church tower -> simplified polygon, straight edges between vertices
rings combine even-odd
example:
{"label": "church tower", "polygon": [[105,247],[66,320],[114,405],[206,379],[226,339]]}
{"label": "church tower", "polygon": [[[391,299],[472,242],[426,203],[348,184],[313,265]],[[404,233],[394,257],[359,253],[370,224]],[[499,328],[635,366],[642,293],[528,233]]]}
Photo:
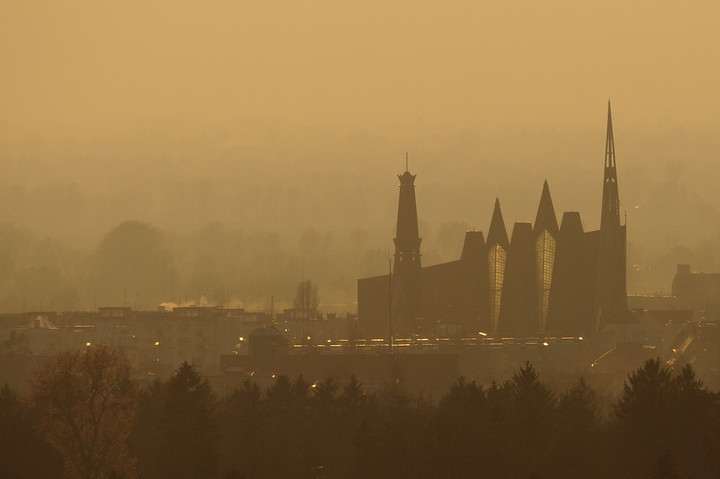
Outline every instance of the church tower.
{"label": "church tower", "polygon": [[421,294],[421,262],[420,247],[421,239],[419,235],[414,181],[416,177],[408,171],[406,162],[406,170],[402,175],[398,175],[400,182],[400,187],[396,234],[394,239],[395,251],[392,286],[392,310],[393,332],[414,332],[420,325],[418,324]]}
{"label": "church tower", "polygon": [[626,270],[626,225],[621,225],[620,218],[618,186],[611,109],[610,102],[608,102],[607,130],[600,232],[599,233],[598,281],[596,303],[596,329],[601,329],[608,324],[613,323],[624,322],[627,314]]}

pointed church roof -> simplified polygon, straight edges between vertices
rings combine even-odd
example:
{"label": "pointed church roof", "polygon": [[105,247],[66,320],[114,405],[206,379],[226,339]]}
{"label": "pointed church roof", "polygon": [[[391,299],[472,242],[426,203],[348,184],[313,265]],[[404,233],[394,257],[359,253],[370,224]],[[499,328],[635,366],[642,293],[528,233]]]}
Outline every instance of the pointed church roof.
{"label": "pointed church roof", "polygon": [[564,212],[563,215],[560,230],[562,234],[569,234],[573,235],[577,234],[581,234],[584,232],[581,219],[579,212],[572,211],[568,212]]}
{"label": "pointed church roof", "polygon": [[559,232],[556,216],[549,189],[548,181],[545,181],[543,187],[542,193],[534,225],[534,231],[538,233],[546,230],[553,235],[557,236]]}
{"label": "pointed church roof", "polygon": [[509,244],[508,238],[500,206],[499,199],[496,198],[496,200],[489,230],[488,232],[487,245],[490,246],[498,244],[505,248],[507,248]]}
{"label": "pointed church roof", "polygon": [[483,233],[480,231],[467,231],[465,236],[464,243],[461,255],[461,260],[467,260],[479,258],[485,253],[485,242]]}

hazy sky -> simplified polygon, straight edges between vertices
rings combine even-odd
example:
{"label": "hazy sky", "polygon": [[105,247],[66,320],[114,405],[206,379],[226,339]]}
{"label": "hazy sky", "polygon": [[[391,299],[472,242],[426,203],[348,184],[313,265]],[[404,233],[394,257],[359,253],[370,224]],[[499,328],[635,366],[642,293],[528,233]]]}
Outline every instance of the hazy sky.
{"label": "hazy sky", "polygon": [[[185,234],[215,221],[248,232],[277,232],[285,241],[283,248],[294,251],[307,228],[335,235],[339,257],[354,244],[347,234],[358,227],[371,234],[363,249],[385,251],[392,245],[397,202],[397,173],[403,171],[405,151],[410,151],[410,169],[417,174],[418,207],[425,265],[457,257],[465,228],[487,231],[495,197],[500,197],[509,233],[515,221],[533,221],[544,178],[548,179],[559,219],[564,210],[580,210],[586,230],[598,228],[602,182],[606,101],[612,98],[622,208],[628,215],[628,264],[661,264],[648,282],[629,276],[631,291],[668,288],[677,262],[689,262],[708,272],[720,269],[720,114],[720,4],[716,1],[454,1],[303,1],[30,0],[5,2],[0,9],[0,224],[11,224],[92,253],[105,233],[124,220],[143,220],[167,232]],[[375,274],[342,262],[351,290],[358,274]]]}
{"label": "hazy sky", "polygon": [[566,127],[597,124],[599,107],[610,96],[621,112],[624,124],[651,127],[662,124],[717,128],[720,108],[720,4],[716,1],[449,1],[250,1],[127,0],[123,1],[4,1],[0,18],[0,121],[5,137],[21,133],[111,134],[149,125],[191,130],[242,121],[387,130],[390,125],[441,125],[445,127],[536,124]]}

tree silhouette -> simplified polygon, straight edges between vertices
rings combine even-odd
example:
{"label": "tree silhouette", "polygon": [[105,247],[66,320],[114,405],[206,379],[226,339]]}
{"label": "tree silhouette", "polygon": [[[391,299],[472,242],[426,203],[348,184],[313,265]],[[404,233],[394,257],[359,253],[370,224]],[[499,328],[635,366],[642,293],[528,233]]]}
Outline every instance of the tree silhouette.
{"label": "tree silhouette", "polygon": [[31,413],[16,394],[9,387],[5,386],[0,389],[0,463],[1,467],[0,476],[11,478],[36,477],[49,478],[61,477],[62,471],[62,458],[49,444],[42,439],[33,428]]}
{"label": "tree silhouette", "polygon": [[510,413],[508,424],[509,429],[512,433],[511,438],[516,454],[523,457],[523,461],[515,461],[512,465],[521,476],[540,475],[541,471],[547,470],[547,454],[555,403],[554,393],[540,381],[537,373],[530,363],[526,362],[524,367],[514,374],[509,384],[510,404]]}
{"label": "tree silhouette", "polygon": [[639,475],[648,475],[650,466],[657,462],[660,451],[671,449],[671,420],[677,389],[670,370],[664,367],[659,359],[650,359],[639,369],[630,374],[623,388],[623,393],[614,410],[614,422],[618,448],[617,455],[623,463],[620,467],[628,469]]}
{"label": "tree silhouette", "polygon": [[439,477],[476,477],[478,468],[483,467],[484,448],[477,448],[481,444],[488,444],[487,425],[487,400],[483,388],[474,382],[468,382],[461,376],[450,388],[449,392],[441,398],[427,434],[427,454],[433,459],[427,462]]}
{"label": "tree silhouette", "polygon": [[319,295],[317,286],[310,280],[303,280],[298,285],[294,303],[294,308],[303,311],[304,314],[310,315],[316,312],[319,305]]}
{"label": "tree silhouette", "polygon": [[720,419],[719,413],[720,397],[706,389],[702,381],[696,378],[692,366],[688,364],[683,367],[680,372],[674,379],[676,396],[673,402],[673,415],[670,419],[673,439],[672,460],[686,477],[707,477],[720,470],[720,459],[718,455]]}
{"label": "tree silhouette", "polygon": [[184,362],[170,379],[164,382],[153,385],[142,397],[139,417],[146,434],[158,439],[151,444],[145,443],[143,449],[138,451],[141,470],[151,476],[163,478],[202,478],[215,476],[218,469],[217,447],[218,431],[215,415],[216,402],[214,394],[207,380],[202,378],[190,364]]}
{"label": "tree silhouette", "polygon": [[314,384],[314,393],[313,398],[320,408],[330,407],[336,399],[336,393],[339,387],[339,385],[330,377],[327,378]]}
{"label": "tree silhouette", "polygon": [[130,376],[130,368],[128,362],[109,347],[100,345],[60,353],[36,373],[32,381],[30,401],[41,434],[62,456],[67,474],[85,479],[105,477],[113,471],[120,473],[131,473],[134,469],[134,461],[130,456],[126,440],[130,433],[135,416],[136,387]]}
{"label": "tree silhouette", "polygon": [[167,381],[156,381],[141,393],[138,411],[138,425],[133,435],[133,448],[138,457],[138,466],[141,476],[145,477],[193,479],[216,476],[218,467],[217,455],[218,428],[215,417],[215,396],[206,379],[201,378],[192,366],[185,361]]}
{"label": "tree silhouette", "polygon": [[24,385],[28,359],[31,353],[29,346],[29,342],[26,336],[13,330],[10,333],[7,339],[0,341],[0,384],[9,384],[16,388],[20,388]]}
{"label": "tree silhouette", "polygon": [[216,468],[216,454],[217,428],[214,417],[215,397],[206,379],[202,379],[195,369],[185,361],[173,376],[165,383],[165,412],[161,418],[161,427],[167,440],[175,443],[175,447],[165,450],[172,458],[166,465],[166,477],[181,478],[207,477],[212,474]]}
{"label": "tree silhouette", "polygon": [[174,285],[176,281],[176,274],[167,250],[163,247],[161,234],[146,222],[128,221],[119,225],[105,235],[95,254],[98,298],[118,305],[121,301],[133,304],[137,295],[141,305],[152,306],[171,299]]}
{"label": "tree silhouette", "polygon": [[[535,478],[653,477],[672,479],[683,477],[715,477],[720,469],[720,398],[706,389],[689,365],[676,373],[653,359],[628,376],[626,385],[610,416],[603,415],[592,387],[582,379],[558,396],[544,384],[528,362],[507,380],[484,387],[461,376],[435,404],[404,390],[401,383],[389,381],[375,393],[366,393],[356,376],[339,382],[329,377],[312,384],[302,377],[279,376],[264,390],[248,377],[216,406],[215,397],[207,381],[185,362],[167,381],[156,380],[141,391],[131,443],[140,477],[158,478],[243,477],[258,479],[281,477],[315,477],[413,479],[450,477]],[[114,363],[92,360],[92,352],[113,350],[101,347],[64,354],[36,374],[28,407],[6,387],[0,391],[0,476],[25,477],[126,477],[135,473],[125,442],[133,411],[133,394],[122,396],[129,375],[107,373],[123,368],[101,366]],[[111,394],[93,384],[113,385]],[[89,455],[95,458],[89,468],[81,461]],[[31,426],[44,435],[40,438]]]}
{"label": "tree silhouette", "polygon": [[227,470],[252,477],[259,477],[259,472],[258,460],[263,458],[264,450],[261,442],[262,430],[265,424],[264,413],[264,398],[261,388],[254,382],[246,378],[242,383],[231,392],[221,403],[219,408],[220,424],[220,429],[223,439],[221,443],[222,463],[223,470]]}
{"label": "tree silhouette", "polygon": [[576,384],[561,395],[557,404],[553,436],[553,461],[555,474],[559,477],[576,478],[597,476],[603,477],[600,473],[601,466],[598,453],[600,442],[600,418],[595,391],[581,377]]}
{"label": "tree silhouette", "polygon": [[690,475],[700,477],[715,474],[720,466],[717,456],[718,449],[718,396],[707,391],[702,382],[696,379],[692,367],[687,365],[676,376],[656,358],[645,362],[643,366],[628,377],[623,393],[614,410],[613,425],[617,454],[621,461],[618,467],[639,474],[650,475],[653,467],[669,471],[668,458],[661,455],[667,453],[671,455],[673,472],[677,467],[681,475]]}

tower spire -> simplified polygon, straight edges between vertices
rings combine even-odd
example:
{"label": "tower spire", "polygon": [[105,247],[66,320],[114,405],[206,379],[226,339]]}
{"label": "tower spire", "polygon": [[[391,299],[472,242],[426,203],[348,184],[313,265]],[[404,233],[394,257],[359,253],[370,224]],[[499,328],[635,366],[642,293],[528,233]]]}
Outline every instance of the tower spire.
{"label": "tower spire", "polygon": [[598,322],[595,326],[599,329],[610,323],[621,323],[627,321],[626,264],[626,227],[621,225],[619,207],[619,199],[611,107],[608,100],[608,112],[601,219],[599,238],[598,291],[596,307]]}
{"label": "tower spire", "polygon": [[605,158],[604,170],[603,191],[601,221],[601,228],[620,227],[619,201],[614,141],[612,121],[611,104],[608,100],[608,109]]}
{"label": "tower spire", "polygon": [[606,158],[605,167],[615,167],[615,154],[613,132],[612,121],[611,104],[609,99],[608,102],[607,128],[606,145]]}

